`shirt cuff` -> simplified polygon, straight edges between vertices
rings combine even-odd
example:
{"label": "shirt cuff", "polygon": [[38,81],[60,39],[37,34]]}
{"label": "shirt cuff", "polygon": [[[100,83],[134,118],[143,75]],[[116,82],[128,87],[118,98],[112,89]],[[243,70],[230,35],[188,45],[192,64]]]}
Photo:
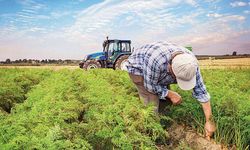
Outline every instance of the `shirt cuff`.
{"label": "shirt cuff", "polygon": [[160,94],[160,99],[165,100],[166,100],[166,97],[168,93],[168,89],[166,88],[164,88],[161,95]]}
{"label": "shirt cuff", "polygon": [[193,95],[195,99],[196,98],[199,102],[204,103],[208,102],[210,99],[211,98],[209,93],[205,93],[207,94],[197,95],[199,96]]}

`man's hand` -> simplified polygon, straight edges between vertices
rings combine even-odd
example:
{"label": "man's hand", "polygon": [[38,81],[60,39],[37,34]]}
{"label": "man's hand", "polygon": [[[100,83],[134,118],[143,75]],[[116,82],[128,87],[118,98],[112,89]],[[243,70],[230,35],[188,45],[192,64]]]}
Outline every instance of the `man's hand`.
{"label": "man's hand", "polygon": [[205,135],[206,139],[210,140],[211,135],[212,136],[216,129],[215,123],[212,121],[207,121],[205,124],[204,128],[205,130]]}
{"label": "man's hand", "polygon": [[172,101],[173,105],[177,105],[181,103],[182,101],[181,96],[177,93],[173,91],[169,90],[167,96],[167,97]]}

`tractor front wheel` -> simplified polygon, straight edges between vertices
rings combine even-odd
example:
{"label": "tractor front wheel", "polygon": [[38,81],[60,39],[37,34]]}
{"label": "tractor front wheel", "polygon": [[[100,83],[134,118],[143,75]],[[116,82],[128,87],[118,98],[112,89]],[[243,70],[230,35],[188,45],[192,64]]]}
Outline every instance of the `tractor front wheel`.
{"label": "tractor front wheel", "polygon": [[120,56],[116,62],[115,65],[115,69],[118,70],[127,70],[127,67],[126,66],[128,62],[128,59],[129,55],[122,55],[124,56]]}
{"label": "tractor front wheel", "polygon": [[101,65],[98,61],[94,60],[88,60],[84,63],[83,68],[84,69],[86,70],[93,69],[101,68]]}

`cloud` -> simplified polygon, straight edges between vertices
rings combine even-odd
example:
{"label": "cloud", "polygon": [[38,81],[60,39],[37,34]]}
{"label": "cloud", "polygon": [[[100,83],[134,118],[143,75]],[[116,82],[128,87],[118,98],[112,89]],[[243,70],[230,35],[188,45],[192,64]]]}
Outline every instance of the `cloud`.
{"label": "cloud", "polygon": [[212,17],[217,18],[224,16],[223,15],[216,13],[211,13],[207,14],[208,17]]}
{"label": "cloud", "polygon": [[250,11],[249,10],[245,10],[244,12],[243,10],[243,13],[248,14],[250,14]]}
{"label": "cloud", "polygon": [[22,9],[22,13],[23,12],[31,14],[36,14],[37,12],[37,11],[30,9],[24,8],[26,9]]}
{"label": "cloud", "polygon": [[34,28],[30,28],[29,31],[33,32],[42,31],[43,32],[47,30],[44,28],[36,27],[32,27]]}
{"label": "cloud", "polygon": [[[141,0],[133,1],[124,1],[108,0],[101,3],[91,6],[83,11],[77,16],[76,21],[73,26],[68,29],[69,36],[74,37],[81,40],[85,37],[89,39],[95,40],[101,37],[105,37],[105,36],[115,32],[119,33],[124,26],[132,25],[139,30],[133,32],[139,32],[143,30],[147,30],[147,32],[154,32],[156,33],[164,31],[166,28],[170,29],[185,23],[184,21],[179,19],[176,15],[170,12],[170,7],[175,6],[182,4],[182,0],[174,0],[166,1],[162,0],[146,1]],[[186,0],[185,3],[191,6],[196,5],[195,1],[191,0]],[[129,23],[122,17],[129,17]],[[125,33],[122,34],[126,37],[129,37],[129,35]],[[118,23],[115,25],[111,24]],[[186,15],[187,17],[190,15]]]}
{"label": "cloud", "polygon": [[186,0],[186,4],[187,3],[193,6],[197,6],[197,4],[195,0]]}
{"label": "cloud", "polygon": [[203,0],[209,3],[217,3],[221,1],[222,0]]}
{"label": "cloud", "polygon": [[31,19],[39,17],[41,18],[37,18],[40,19],[44,18],[40,16],[44,16],[42,15],[38,15],[39,12],[46,9],[48,7],[45,4],[39,3],[33,0],[18,0],[18,1],[21,5],[22,6],[22,10],[17,13],[17,16],[19,16],[27,18],[33,18]]}
{"label": "cloud", "polygon": [[26,8],[26,7],[33,10],[38,10],[43,9],[47,7],[45,4],[36,2],[37,1],[31,0],[18,0],[16,1],[22,5],[22,6]]}
{"label": "cloud", "polygon": [[247,6],[247,3],[245,2],[240,1],[236,1],[229,4],[233,7],[240,7]]}
{"label": "cloud", "polygon": [[36,31],[40,33],[41,33],[41,30],[36,30],[39,28],[38,25],[41,20],[46,20],[50,19],[50,17],[46,15],[41,14],[41,11],[43,11],[48,8],[47,7],[45,4],[32,0],[16,0],[16,1],[19,5],[20,9],[15,9],[18,11],[13,13],[1,14],[0,16],[4,18],[3,21],[5,24],[4,23],[4,27],[5,28],[1,27],[2,32],[0,32],[0,35],[4,35],[5,38],[9,37],[14,34],[17,33],[18,36],[19,34],[20,33],[24,34],[23,33],[27,32],[28,35],[30,32],[30,31],[34,32]]}
{"label": "cloud", "polygon": [[50,16],[53,18],[57,19],[68,16],[69,15],[73,13],[70,11],[62,11],[64,12],[60,11],[54,11],[50,13]]}
{"label": "cloud", "polygon": [[[229,50],[233,48],[237,47],[247,41],[244,39],[240,39],[240,37],[245,36],[249,36],[250,34],[250,29],[242,29],[239,27],[243,22],[244,24],[245,19],[243,16],[235,15],[225,14],[221,17],[210,19],[205,22],[201,22],[193,25],[192,28],[183,35],[178,35],[172,38],[165,38],[181,45],[191,45],[193,48],[195,53],[198,54],[224,54]],[[250,48],[243,46],[239,49],[242,53],[245,51]],[[237,39],[237,41],[233,46],[229,43],[232,43],[233,39]],[[232,24],[236,25],[238,26],[232,26]]]}

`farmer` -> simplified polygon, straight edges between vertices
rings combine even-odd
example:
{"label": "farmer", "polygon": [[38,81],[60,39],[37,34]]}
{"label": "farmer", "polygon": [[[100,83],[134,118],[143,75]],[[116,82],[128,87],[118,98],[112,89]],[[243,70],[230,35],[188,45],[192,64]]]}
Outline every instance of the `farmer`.
{"label": "farmer", "polygon": [[152,103],[155,105],[155,111],[158,112],[159,106],[159,99],[170,99],[173,104],[176,105],[180,104],[182,100],[181,96],[177,93],[167,88],[170,84],[177,83],[179,87],[183,90],[189,90],[193,89],[193,97],[197,99],[201,103],[206,120],[205,127],[206,138],[209,140],[215,130],[215,125],[212,119],[212,115],[210,101],[210,96],[205,87],[200,71],[197,60],[192,52],[185,48],[171,43],[161,42],[154,43],[145,45],[134,51],[128,60],[127,70],[131,79],[135,85],[138,91],[141,100],[143,100],[145,105]]}

